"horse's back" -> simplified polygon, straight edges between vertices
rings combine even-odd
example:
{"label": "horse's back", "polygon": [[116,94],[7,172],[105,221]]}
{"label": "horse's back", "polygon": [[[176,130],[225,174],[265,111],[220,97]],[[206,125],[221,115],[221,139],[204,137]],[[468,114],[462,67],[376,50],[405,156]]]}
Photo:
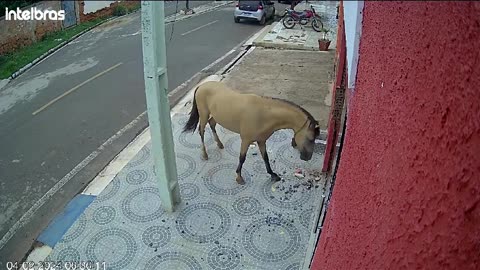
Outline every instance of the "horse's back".
{"label": "horse's back", "polygon": [[196,95],[197,102],[208,104],[209,108],[215,104],[222,103],[236,103],[243,98],[243,95],[233,90],[221,82],[210,81],[202,84],[198,89]]}
{"label": "horse's back", "polygon": [[199,86],[196,96],[200,98],[207,99],[216,98],[214,97],[221,96],[219,97],[226,96],[233,96],[238,93],[231,89],[223,83],[222,82],[212,81],[208,81]]}
{"label": "horse's back", "polygon": [[240,132],[240,127],[246,112],[251,94],[242,94],[233,90],[221,82],[214,82],[210,81],[202,84],[198,89],[196,95],[197,103],[200,109],[208,112],[208,114],[212,116],[220,125],[234,132]]}

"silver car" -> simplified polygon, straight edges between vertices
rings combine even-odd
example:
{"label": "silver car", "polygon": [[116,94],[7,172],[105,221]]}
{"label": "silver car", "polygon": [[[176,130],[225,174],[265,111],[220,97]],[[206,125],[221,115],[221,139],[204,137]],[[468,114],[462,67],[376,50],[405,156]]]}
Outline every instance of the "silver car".
{"label": "silver car", "polygon": [[258,21],[261,25],[265,24],[267,19],[274,18],[275,14],[275,7],[273,2],[269,0],[238,0],[234,13],[234,19],[236,23],[239,23],[241,19],[254,20]]}

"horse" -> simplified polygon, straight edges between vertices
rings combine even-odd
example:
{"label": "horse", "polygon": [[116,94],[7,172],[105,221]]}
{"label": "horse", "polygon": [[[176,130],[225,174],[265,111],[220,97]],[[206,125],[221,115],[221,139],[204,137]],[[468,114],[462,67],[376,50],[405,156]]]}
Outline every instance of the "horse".
{"label": "horse", "polygon": [[241,173],[250,144],[257,142],[268,173],[273,181],[282,180],[271,168],[266,148],[266,141],[275,131],[283,129],[290,129],[295,132],[291,142],[292,147],[299,151],[301,160],[308,161],[312,158],[315,140],[320,134],[319,124],[309,112],[292,102],[277,98],[262,96],[254,94],[236,92],[221,82],[209,81],[196,87],[188,120],[185,124],[182,132],[195,132],[198,124],[202,147],[202,158],[208,161],[208,155],[205,147],[204,134],[207,122],[212,131],[218,147],[223,150],[224,146],[220,140],[216,131],[216,124],[240,135],[241,143],[239,161],[236,171],[236,182],[241,185],[246,184]]}

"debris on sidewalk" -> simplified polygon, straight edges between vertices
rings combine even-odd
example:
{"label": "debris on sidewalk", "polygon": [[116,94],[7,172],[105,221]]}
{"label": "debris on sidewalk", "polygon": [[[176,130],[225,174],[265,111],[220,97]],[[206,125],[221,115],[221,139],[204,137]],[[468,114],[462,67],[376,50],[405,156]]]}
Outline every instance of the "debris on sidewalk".
{"label": "debris on sidewalk", "polygon": [[305,176],[301,169],[299,169],[297,168],[294,174],[297,178],[304,178]]}
{"label": "debris on sidewalk", "polygon": [[315,181],[319,181],[321,178],[321,173],[318,171],[316,170],[312,172],[311,175],[314,179]]}
{"label": "debris on sidewalk", "polygon": [[181,9],[179,13],[182,15],[190,15],[195,14],[195,11],[192,9],[183,9],[185,10]]}

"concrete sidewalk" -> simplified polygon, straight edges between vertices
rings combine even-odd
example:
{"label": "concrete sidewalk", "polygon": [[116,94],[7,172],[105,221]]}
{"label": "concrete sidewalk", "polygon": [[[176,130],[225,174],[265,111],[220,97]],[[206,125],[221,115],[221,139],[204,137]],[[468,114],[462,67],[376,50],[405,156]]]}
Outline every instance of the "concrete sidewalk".
{"label": "concrete sidewalk", "polygon": [[[209,131],[206,139],[210,160],[202,161],[200,157],[200,140],[198,134],[184,134],[180,132],[188,116],[180,114],[173,117],[174,132],[178,171],[182,200],[175,213],[169,214],[162,210],[154,174],[150,141],[127,165],[85,211],[55,246],[47,261],[87,261],[106,262],[107,269],[302,269],[305,259],[311,257],[316,213],[322,201],[323,182],[314,180],[315,172],[323,158],[321,144],[317,147],[312,161],[307,163],[299,160],[298,155],[290,146],[291,133],[284,131],[276,132],[267,143],[274,169],[282,176],[282,181],[273,184],[256,149],[250,149],[243,173],[247,184],[242,187],[235,182],[235,170],[238,159],[239,136],[220,128],[219,134],[225,145],[225,150],[218,149],[213,142],[213,136]],[[308,175],[303,180],[292,175],[295,167],[302,167]]]}
{"label": "concrete sidewalk", "polygon": [[[283,25],[281,21],[279,21],[267,27],[258,37],[253,43],[256,46],[268,48],[294,49],[299,50],[318,50],[318,39],[323,37],[322,33],[314,31],[310,25],[302,26],[297,24],[291,29],[286,29]],[[331,40],[331,44],[329,48],[330,51],[334,51],[336,46],[336,40],[337,20],[336,18],[338,1],[309,1],[309,3],[301,3],[295,7],[295,10],[300,11],[306,9],[310,9],[311,4],[315,10],[320,16],[324,27],[331,32],[326,36]],[[283,14],[283,11],[277,11],[282,14]]]}
{"label": "concrete sidewalk", "polygon": [[247,55],[226,75],[224,81],[227,85],[240,92],[252,93],[286,99],[295,103],[301,106],[311,113],[318,121],[322,130],[326,130],[327,128],[332,96],[333,74],[334,52],[329,52],[325,53],[312,51],[292,50],[281,50],[258,48],[258,47]]}

